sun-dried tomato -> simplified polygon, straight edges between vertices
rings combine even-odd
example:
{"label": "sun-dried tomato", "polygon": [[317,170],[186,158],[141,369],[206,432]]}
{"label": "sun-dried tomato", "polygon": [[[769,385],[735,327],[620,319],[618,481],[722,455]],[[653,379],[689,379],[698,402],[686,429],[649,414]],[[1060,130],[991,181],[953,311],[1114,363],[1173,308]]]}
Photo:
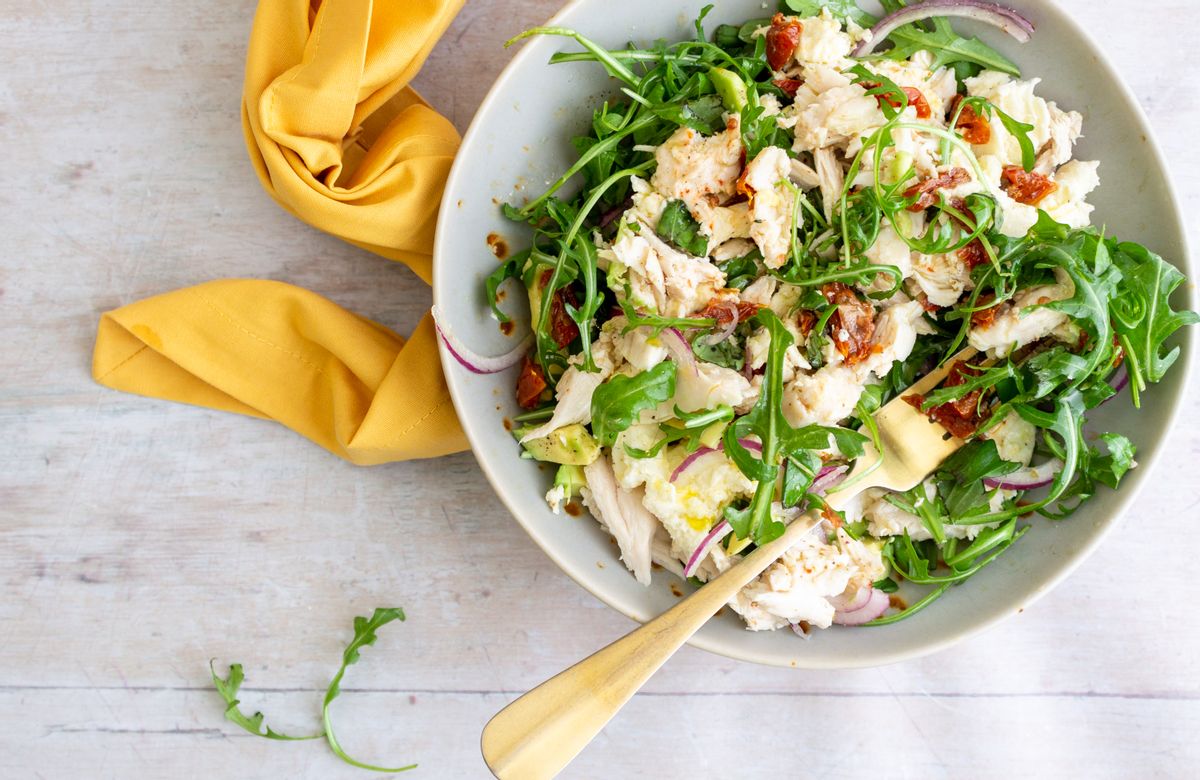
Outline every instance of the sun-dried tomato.
{"label": "sun-dried tomato", "polygon": [[1020,166],[1011,165],[1003,167],[1002,178],[1006,193],[1017,202],[1028,205],[1038,205],[1044,198],[1057,189],[1057,184],[1042,174],[1026,171]]}
{"label": "sun-dried tomato", "polygon": [[[579,334],[578,327],[567,312],[565,304],[570,303],[573,307],[578,305],[574,293],[570,288],[564,287],[557,290],[551,299],[550,318],[550,332],[556,344],[561,348],[568,346]],[[547,269],[542,276],[540,285],[544,288],[548,285],[553,272]]]}
{"label": "sun-dried tomato", "polygon": [[[932,421],[939,424],[955,437],[966,438],[974,433],[983,420],[978,412],[979,402],[984,392],[984,389],[974,389],[960,399],[936,406],[924,412]],[[968,377],[977,376],[981,372],[972,368],[962,361],[957,361],[951,368],[942,387],[952,387],[966,383]],[[904,396],[905,400],[919,410],[923,410],[924,396],[917,394]]]}
{"label": "sun-dried tomato", "polygon": [[773,70],[780,70],[790,62],[798,46],[803,28],[800,22],[794,19],[789,19],[781,13],[776,13],[772,20],[770,28],[766,35],[766,54],[768,62]]}
{"label": "sun-dried tomato", "polygon": [[924,292],[923,292],[918,295],[917,299],[923,310],[929,313],[936,313],[941,310],[942,307],[932,303]]}
{"label": "sun-dried tomato", "polygon": [[[991,138],[991,130],[989,121],[974,110],[971,105],[965,105],[956,121],[955,127],[960,133],[964,140],[973,145],[987,144]],[[956,112],[962,101],[962,96],[957,96],[951,105],[951,115]]]}
{"label": "sun-dried tomato", "polygon": [[869,356],[873,350],[873,338],[875,329],[874,310],[870,304],[861,300],[852,288],[840,282],[832,282],[822,286],[821,291],[828,302],[836,306],[837,310],[829,318],[828,331],[835,347],[842,356],[846,365],[854,365]]}
{"label": "sun-dried tomato", "polygon": [[[931,117],[931,106],[921,91],[914,87],[901,87],[906,96],[908,105],[914,107],[917,117],[923,119]],[[877,101],[880,105],[886,103],[894,108],[901,108],[901,103],[892,92],[875,95]],[[880,83],[867,81],[861,83],[866,89],[873,89],[880,87]]]}
{"label": "sun-dried tomato", "polygon": [[835,530],[840,529],[843,525],[843,518],[841,514],[830,508],[827,504],[821,507],[821,513],[824,519],[828,521],[832,525]]}
{"label": "sun-dried tomato", "polygon": [[537,406],[541,395],[547,386],[546,380],[541,368],[526,355],[518,378],[516,395],[518,403],[522,408],[533,408]]}
{"label": "sun-dried tomato", "polygon": [[966,170],[962,168],[955,167],[937,176],[932,177],[909,188],[904,192],[906,198],[917,197],[916,201],[908,207],[909,212],[920,212],[938,203],[937,191],[941,189],[952,189],[970,181],[970,176]]}
{"label": "sun-dried tomato", "polygon": [[972,270],[976,267],[990,262],[988,255],[981,241],[977,238],[958,250],[957,254],[958,258],[962,261],[968,270]]}
{"label": "sun-dried tomato", "polygon": [[[724,327],[733,321],[733,313],[730,306],[722,304],[720,300],[714,299],[700,312],[696,316],[702,318],[711,318],[716,320],[717,327]],[[739,300],[735,302],[739,322],[745,321],[754,316],[761,307],[760,305],[752,302]]]}
{"label": "sun-dried tomato", "polygon": [[1112,341],[1115,352],[1115,360],[1113,364],[1114,368],[1121,366],[1125,359],[1125,351],[1116,334],[1114,333]]}
{"label": "sun-dried tomato", "polygon": [[803,82],[797,79],[781,78],[773,81],[772,83],[786,94],[789,98],[794,98]]}
{"label": "sun-dried tomato", "polygon": [[815,326],[819,318],[815,312],[809,309],[801,309],[797,315],[797,323],[803,336],[806,338]]}
{"label": "sun-dried tomato", "polygon": [[989,293],[980,297],[975,304],[980,307],[987,306],[971,313],[971,323],[973,327],[982,328],[987,328],[992,325],[999,311],[999,304],[988,306],[987,305],[996,299],[994,295]]}

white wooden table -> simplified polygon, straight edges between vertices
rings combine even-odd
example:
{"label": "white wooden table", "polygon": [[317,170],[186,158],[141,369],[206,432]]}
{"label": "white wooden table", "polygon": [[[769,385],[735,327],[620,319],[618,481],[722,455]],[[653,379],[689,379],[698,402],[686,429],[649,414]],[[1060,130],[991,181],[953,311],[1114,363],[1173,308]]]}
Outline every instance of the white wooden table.
{"label": "white wooden table", "polygon": [[[406,607],[409,622],[390,626],[349,675],[336,714],[346,748],[368,761],[419,761],[423,778],[484,777],[477,741],[486,718],[516,695],[631,627],[562,575],[497,503],[471,455],[367,469],[351,467],[275,424],[109,392],[89,380],[90,355],[98,313],[144,296],[225,276],[269,277],[297,283],[405,332],[429,303],[428,291],[404,269],[296,223],[262,193],[247,162],[238,120],[243,57],[254,3],[135,2],[25,3],[7,0],[0,15],[0,141],[7,173],[0,194],[0,747],[0,778],[367,777],[337,761],[320,743],[284,744],[253,738],[225,722],[208,678],[208,658],[246,663],[248,707],[261,707],[278,730],[314,730],[323,687],[336,667],[352,616],[386,604]],[[810,673],[749,666],[685,648],[570,769],[569,777],[731,778],[756,776],[905,777],[1183,777],[1200,769],[1196,522],[1200,517],[1200,424],[1175,431],[1154,486],[1103,548],[1071,580],[1022,615],[947,653],[890,668],[842,673]],[[1196,0],[1062,0],[1106,46],[1141,98],[1171,158],[1188,213],[1200,213],[1200,173],[1195,148],[1200,116],[1200,61],[1192,34],[1200,22]],[[419,79],[423,91],[462,128],[507,56],[499,43],[550,14],[559,0],[471,0]],[[1184,421],[1200,419],[1200,399],[1192,397]],[[1192,219],[1192,243],[1200,247],[1200,220]]]}

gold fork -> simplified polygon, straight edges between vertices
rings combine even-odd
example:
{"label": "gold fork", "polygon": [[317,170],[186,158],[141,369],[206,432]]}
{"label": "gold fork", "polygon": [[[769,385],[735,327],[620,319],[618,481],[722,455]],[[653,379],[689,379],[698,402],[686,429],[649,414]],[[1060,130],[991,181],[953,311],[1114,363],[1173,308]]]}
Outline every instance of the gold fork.
{"label": "gold fork", "polygon": [[[822,520],[815,510],[793,521],[779,538],[758,548],[673,608],[526,693],[495,715],[483,729],[481,744],[484,760],[497,777],[503,780],[530,780],[555,777],[603,728],[612,717],[673,654],[724,605]],[[956,362],[969,360],[977,351],[966,348],[877,411],[874,416],[883,452],[878,454],[870,442],[848,477],[826,499],[834,510],[846,506],[853,497],[872,486],[902,491],[914,488],[964,443],[904,400],[904,396],[927,393],[942,382]]]}

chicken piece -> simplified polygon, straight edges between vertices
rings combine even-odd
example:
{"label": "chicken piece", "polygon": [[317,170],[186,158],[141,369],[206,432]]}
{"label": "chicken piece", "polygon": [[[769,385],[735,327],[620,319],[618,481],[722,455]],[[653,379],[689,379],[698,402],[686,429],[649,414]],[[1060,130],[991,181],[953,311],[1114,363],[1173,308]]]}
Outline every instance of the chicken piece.
{"label": "chicken piece", "polygon": [[839,201],[844,185],[844,173],[833,150],[828,148],[815,150],[814,154],[825,218],[831,222],[835,204]]}
{"label": "chicken piece", "polygon": [[617,362],[612,339],[612,330],[602,330],[600,337],[592,346],[593,360],[599,370],[595,372],[582,371],[582,354],[571,358],[571,364],[560,378],[556,388],[556,405],[551,419],[522,437],[521,443],[546,436],[561,427],[573,424],[588,424],[591,419],[591,400],[595,390],[615,372]]}
{"label": "chicken piece", "polygon": [[791,162],[786,152],[776,147],[767,147],[747,165],[741,187],[749,192],[751,225],[748,233],[760,249],[768,268],[778,268],[786,262],[790,249],[792,237],[796,228],[793,224],[794,199],[787,185],[791,170]]}
{"label": "chicken piece", "polygon": [[[883,575],[886,571],[878,548],[852,539],[842,531],[837,534],[835,544],[823,541],[819,532],[815,531],[803,537],[757,579],[745,587],[729,605],[743,617],[749,630],[771,630],[803,621],[815,627],[826,628],[832,624],[835,609],[827,599],[841,595],[849,589],[868,586]],[[785,522],[794,518],[776,503],[771,512]]]}
{"label": "chicken piece", "polygon": [[796,159],[792,159],[791,164],[790,177],[791,181],[803,191],[808,191],[820,187],[820,179],[816,170],[801,161]]}
{"label": "chicken piece", "polygon": [[742,171],[744,151],[737,118],[732,116],[725,131],[707,138],[690,127],[681,127],[656,150],[657,168],[651,180],[653,188],[667,198],[682,200],[695,213],[701,205],[710,205],[710,197],[718,203],[727,202],[735,193],[736,183]]}
{"label": "chicken piece", "polygon": [[[1051,145],[1053,149],[1050,161],[1059,166],[1071,159],[1073,142],[1078,138],[1083,119],[1078,113],[1062,111],[1054,102],[1048,102],[1034,93],[1041,79],[1015,80],[1005,73],[985,70],[977,76],[964,81],[969,95],[983,97],[1016,120],[1034,126],[1029,136],[1036,151]],[[991,135],[988,143],[973,146],[978,157],[995,156],[1002,165],[1018,165],[1023,161],[1018,140],[998,121],[990,121]]]}
{"label": "chicken piece", "polygon": [[969,269],[958,253],[930,255],[918,255],[913,264],[913,280],[920,291],[924,292],[930,304],[945,307],[952,306],[959,300],[964,292],[973,287]]}
{"label": "chicken piece", "polygon": [[644,227],[637,232],[627,229],[620,230],[606,257],[609,263],[616,262],[628,269],[631,297],[635,305],[651,308],[658,313],[675,317],[686,316],[702,309],[708,304],[716,290],[725,286],[724,274],[707,259],[693,258],[670,247],[649,229]]}
{"label": "chicken piece", "polygon": [[1002,304],[1000,313],[986,326],[971,328],[968,334],[968,341],[971,346],[994,357],[1004,356],[1014,350],[1051,335],[1070,320],[1066,314],[1046,307],[1042,304],[1071,298],[1075,291],[1074,284],[1068,275],[1060,269],[1055,269],[1056,283],[1028,289],[1018,293],[1010,304]]}
{"label": "chicken piece", "polygon": [[1002,421],[984,433],[983,437],[995,442],[999,456],[1005,460],[1026,466],[1030,464],[1034,453],[1037,433],[1037,428],[1014,411],[1010,411]]}
{"label": "chicken piece", "polygon": [[[881,225],[879,234],[875,242],[864,254],[867,260],[873,265],[890,265],[899,268],[902,280],[913,275],[912,250],[886,221]],[[881,292],[890,288],[896,280],[889,274],[876,274],[871,283],[860,288],[865,293]]]}
{"label": "chicken piece", "polygon": [[781,126],[793,128],[795,133],[794,151],[798,153],[833,146],[845,152],[858,147],[861,138],[869,135],[886,122],[875,98],[866,94],[866,90],[835,69],[819,65],[805,70],[805,83],[799,89],[791,106],[785,107],[779,120]]}
{"label": "chicken piece", "polygon": [[783,396],[783,411],[789,423],[795,428],[811,424],[826,425],[835,425],[853,412],[865,386],[863,372],[843,365],[828,365],[811,374],[800,374],[790,383],[785,386]]}
{"label": "chicken piece", "polygon": [[649,585],[651,581],[652,541],[659,526],[658,522],[645,507],[638,493],[625,490],[617,485],[612,467],[607,458],[601,457],[583,469],[588,485],[581,489],[583,501],[596,518],[615,538],[621,553],[621,558],[640,584]]}

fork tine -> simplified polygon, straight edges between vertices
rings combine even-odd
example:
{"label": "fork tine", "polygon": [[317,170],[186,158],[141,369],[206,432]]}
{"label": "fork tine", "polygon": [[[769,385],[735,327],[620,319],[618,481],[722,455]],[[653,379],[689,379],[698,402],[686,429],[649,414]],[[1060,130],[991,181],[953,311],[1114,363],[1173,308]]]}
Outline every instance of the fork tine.
{"label": "fork tine", "polygon": [[[868,487],[884,487],[895,490],[907,490],[917,485],[951,455],[965,444],[964,440],[953,436],[904,399],[913,394],[924,395],[942,383],[957,362],[970,360],[978,351],[967,347],[911,386],[875,413],[874,418],[883,448],[882,459],[869,441],[864,456],[857,459],[853,470],[842,483],[830,491],[829,503],[837,510],[855,495]],[[856,489],[839,493],[844,487]]]}

